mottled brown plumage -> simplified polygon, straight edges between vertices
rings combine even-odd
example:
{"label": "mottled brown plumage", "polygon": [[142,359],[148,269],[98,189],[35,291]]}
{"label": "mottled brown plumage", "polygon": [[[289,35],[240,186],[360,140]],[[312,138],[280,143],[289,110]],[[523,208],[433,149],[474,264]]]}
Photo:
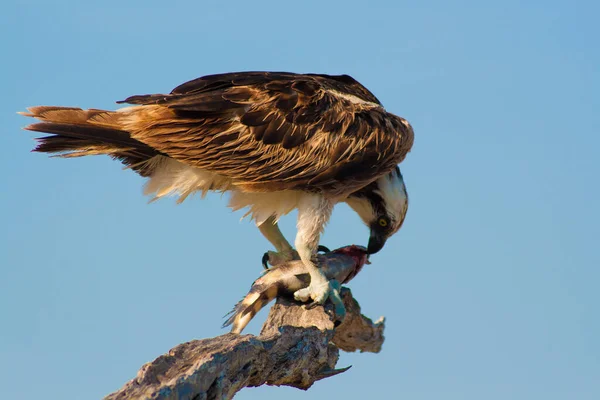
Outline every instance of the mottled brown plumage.
{"label": "mottled brown plumage", "polygon": [[[69,155],[108,154],[134,166],[159,154],[175,159],[188,165],[229,177],[236,185],[247,191],[304,190],[326,192],[330,195],[346,195],[370,183],[374,178],[392,170],[406,155],[413,143],[413,132],[406,120],[386,112],[372,93],[349,76],[303,75],[288,73],[252,72],[206,76],[180,85],[167,95],[158,94],[133,96],[122,102],[135,105],[117,112],[56,107],[32,107],[29,115],[46,122],[30,125],[26,129],[57,134],[41,139],[37,151],[52,152],[65,152]],[[138,166],[138,171],[147,175],[148,171]]]}

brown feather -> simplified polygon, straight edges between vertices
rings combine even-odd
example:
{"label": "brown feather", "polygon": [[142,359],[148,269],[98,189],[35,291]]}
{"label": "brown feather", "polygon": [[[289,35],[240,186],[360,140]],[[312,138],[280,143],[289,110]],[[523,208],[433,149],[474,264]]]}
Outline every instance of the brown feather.
{"label": "brown feather", "polygon": [[413,130],[405,120],[385,111],[375,96],[351,77],[277,72],[247,72],[205,76],[180,85],[169,94],[154,94],[129,97],[125,102],[138,105],[116,112],[58,107],[35,107],[29,115],[44,121],[29,128],[76,140],[69,147],[63,139],[46,140],[43,149],[57,151],[77,151],[77,155],[105,153],[123,159],[127,165],[134,156],[139,160],[158,154],[173,158],[185,164],[226,176],[239,188],[247,191],[302,190],[325,192],[333,196],[343,196],[363,187],[378,177],[390,171],[403,160],[413,143]]}
{"label": "brown feather", "polygon": [[[145,121],[143,126],[133,123],[128,127],[133,137],[180,161],[228,176],[247,190],[302,189],[346,193],[364,186],[378,176],[388,172],[402,160],[412,145],[412,129],[404,120],[385,111],[369,91],[349,77],[330,77],[319,75],[298,75],[282,73],[249,73],[245,74],[226,74],[202,78],[177,87],[171,95],[162,97],[160,105],[147,107],[165,107],[176,112],[182,108],[192,112],[193,104],[203,105],[194,110],[199,114],[177,126],[189,124],[187,134],[170,135],[162,130],[159,138],[153,125],[160,121]],[[210,140],[223,129],[218,122],[230,124],[227,130],[237,133],[216,141]],[[207,111],[203,98],[213,107],[211,117],[215,119],[210,125],[203,124],[202,113]],[[197,147],[186,150],[177,144],[190,136],[196,136]],[[179,120],[176,114],[166,115],[160,125],[166,127]],[[343,97],[337,97],[336,92],[362,99],[366,103],[352,102]],[[224,107],[213,105],[217,94],[223,98]],[[287,174],[289,170],[302,171],[294,177]],[[159,96],[149,96],[153,101]]]}
{"label": "brown feather", "polygon": [[26,126],[26,130],[49,133],[54,135],[38,138],[38,144],[34,151],[39,152],[52,153],[65,158],[105,154],[121,161],[143,176],[148,176],[151,172],[145,164],[146,161],[159,154],[156,150],[130,137],[129,133],[118,128],[118,115],[114,112],[94,109],[86,110],[68,107],[40,106],[29,108],[29,113],[23,114],[44,121]]}

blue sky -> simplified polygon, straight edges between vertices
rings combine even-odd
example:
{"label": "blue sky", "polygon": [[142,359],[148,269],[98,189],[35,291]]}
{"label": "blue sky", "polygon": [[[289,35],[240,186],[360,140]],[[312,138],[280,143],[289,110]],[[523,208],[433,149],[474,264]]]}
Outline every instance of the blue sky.
{"label": "blue sky", "polygon": [[[354,365],[347,373],[318,383],[307,393],[288,388],[245,389],[237,399],[315,398],[484,399],[600,399],[599,240],[600,74],[598,5],[590,1],[417,2],[389,1],[274,2],[160,1],[10,1],[3,4],[0,22],[2,53],[1,135],[0,252],[0,381],[4,398],[97,399],[117,389],[136,374],[139,367],[183,341],[220,335],[223,318],[261,272],[260,257],[270,247],[252,224],[226,208],[220,196],[188,199],[182,206],[169,199],[148,205],[142,191],[143,180],[106,157],[59,160],[30,152],[35,134],[19,130],[30,121],[14,113],[33,105],[59,105],[114,109],[116,101],[135,94],[167,92],[182,82],[205,74],[245,70],[272,70],[350,74],[372,90],[390,111],[408,119],[415,126],[415,145],[402,166],[411,201],[405,226],[350,285],[366,316],[387,318],[386,341],[380,354],[343,354],[339,366]],[[332,248],[352,243],[365,244],[369,233],[347,206],[338,206],[321,242]],[[283,220],[283,232],[293,239],[295,214]],[[248,328],[255,334],[266,315],[262,312]]]}

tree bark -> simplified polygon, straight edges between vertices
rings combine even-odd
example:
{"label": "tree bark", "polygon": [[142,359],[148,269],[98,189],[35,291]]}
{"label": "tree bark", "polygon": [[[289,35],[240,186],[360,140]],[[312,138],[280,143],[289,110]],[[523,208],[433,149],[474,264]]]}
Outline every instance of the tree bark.
{"label": "tree bark", "polygon": [[383,343],[384,318],[374,322],[360,314],[360,307],[348,289],[344,288],[341,294],[348,313],[341,325],[336,322],[331,304],[324,307],[320,306],[310,309],[303,305],[280,297],[272,308],[259,336],[249,335],[226,334],[209,339],[195,340],[181,344],[141,368],[136,377],[118,391],[107,396],[105,400],[154,399],[183,399],[190,400],[231,399],[241,388],[259,386],[264,384],[277,386],[284,385],[306,390],[317,381],[344,372],[350,367],[335,369],[340,349],[351,352],[356,351],[379,352]]}

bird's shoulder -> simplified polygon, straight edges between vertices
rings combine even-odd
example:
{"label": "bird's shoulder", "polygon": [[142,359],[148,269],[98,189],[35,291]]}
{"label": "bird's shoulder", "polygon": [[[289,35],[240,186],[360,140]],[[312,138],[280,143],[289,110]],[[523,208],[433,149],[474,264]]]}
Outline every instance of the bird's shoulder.
{"label": "bird's shoulder", "polygon": [[170,156],[191,165],[227,175],[249,187],[259,187],[264,184],[283,189],[309,188],[323,190],[335,187],[343,191],[346,184],[364,185],[378,175],[387,172],[402,160],[412,145],[412,127],[403,119],[387,112],[376,97],[364,86],[348,75],[300,74],[285,72],[258,72],[239,72],[204,76],[179,85],[167,95],[146,95],[129,97],[125,102],[168,109],[167,117],[160,121],[144,121],[144,129],[136,132],[136,138]]}

